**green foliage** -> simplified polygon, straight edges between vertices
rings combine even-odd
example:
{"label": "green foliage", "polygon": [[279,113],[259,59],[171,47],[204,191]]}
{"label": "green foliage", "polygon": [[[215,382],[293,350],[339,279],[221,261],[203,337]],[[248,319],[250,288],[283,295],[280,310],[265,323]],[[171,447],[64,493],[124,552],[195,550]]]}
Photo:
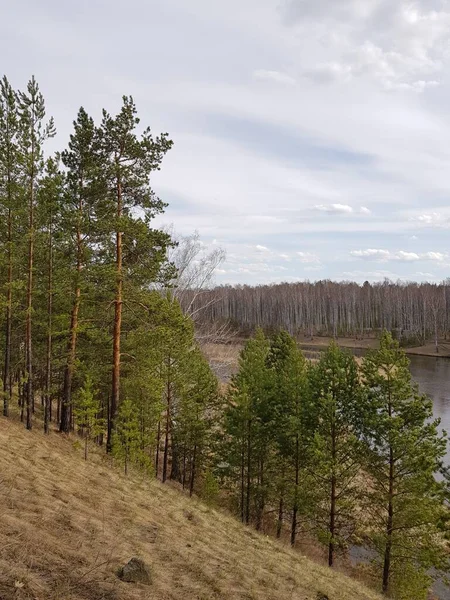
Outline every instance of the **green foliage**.
{"label": "green foliage", "polygon": [[380,349],[369,353],[363,360],[362,375],[366,390],[366,412],[363,430],[363,435],[367,453],[366,469],[370,477],[370,484],[366,491],[367,533],[374,548],[379,556],[379,561],[375,561],[375,567],[382,571],[383,591],[401,594],[412,584],[411,572],[415,571],[416,575],[414,579],[417,590],[426,588],[429,582],[428,568],[447,568],[445,548],[439,534],[439,523],[447,518],[447,510],[444,505],[445,495],[445,482],[437,482],[436,475],[440,471],[446,448],[446,436],[439,433],[439,420],[433,419],[431,400],[418,392],[417,385],[412,382],[407,357],[390,335],[384,332],[380,341]]}
{"label": "green foliage", "polygon": [[137,410],[131,400],[127,399],[122,402],[119,409],[116,420],[113,438],[112,451],[113,457],[123,464],[125,474],[128,474],[130,464],[134,462],[138,463],[142,457],[142,452],[140,446],[140,432],[138,415]]}
{"label": "green foliage", "polygon": [[357,522],[357,506],[361,495],[358,479],[362,469],[363,449],[357,434],[357,427],[361,421],[362,401],[362,390],[359,382],[357,365],[353,357],[332,342],[315,367],[310,370],[310,382],[313,400],[318,416],[312,446],[313,457],[311,463],[316,492],[313,518],[318,529],[318,538],[328,546],[328,558],[330,567],[333,563],[336,550],[345,549],[356,528]]}
{"label": "green foliage", "polygon": [[207,470],[204,476],[201,494],[202,499],[210,506],[214,506],[217,502],[219,496],[220,488],[218,481],[210,470]]}
{"label": "green foliage", "polygon": [[78,392],[75,403],[74,414],[76,423],[81,433],[85,438],[85,458],[87,461],[88,453],[88,441],[98,436],[103,432],[105,425],[105,421],[100,417],[101,409],[97,396],[97,392],[93,387],[92,377],[87,374],[84,386]]}

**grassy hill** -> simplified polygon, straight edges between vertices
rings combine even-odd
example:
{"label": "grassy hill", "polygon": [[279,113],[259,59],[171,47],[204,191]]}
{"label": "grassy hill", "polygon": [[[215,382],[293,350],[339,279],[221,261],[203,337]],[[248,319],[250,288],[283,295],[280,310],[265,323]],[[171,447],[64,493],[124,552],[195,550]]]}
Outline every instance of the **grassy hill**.
{"label": "grassy hill", "polygon": [[[20,423],[0,418],[0,600],[29,600],[115,600],[148,599],[212,600],[216,599],[315,600],[325,593],[330,600],[379,600],[379,596],[353,580],[317,564],[271,539],[259,534],[230,517],[157,482],[124,476],[110,466],[107,458],[95,455],[86,463],[75,437],[67,439],[54,433],[47,437],[40,431],[27,432]],[[121,582],[115,572],[133,556],[141,557],[151,566],[153,581],[151,587]]]}

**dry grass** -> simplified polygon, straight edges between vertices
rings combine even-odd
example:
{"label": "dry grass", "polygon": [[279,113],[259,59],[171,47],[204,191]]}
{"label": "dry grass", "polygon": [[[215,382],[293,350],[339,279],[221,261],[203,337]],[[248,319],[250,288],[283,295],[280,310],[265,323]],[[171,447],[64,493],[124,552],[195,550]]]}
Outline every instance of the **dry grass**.
{"label": "dry grass", "polygon": [[[27,432],[20,423],[0,418],[0,600],[79,600],[184,599],[210,600],[219,599],[316,600],[319,591],[333,600],[374,600],[380,597],[357,582],[313,562],[286,547],[243,526],[235,519],[188,498],[175,489],[135,477],[127,478],[110,466],[107,459],[98,453],[86,464],[75,438],[65,438],[54,432],[46,438],[40,431]],[[153,574],[153,585],[148,587],[124,583],[116,577],[116,570],[135,555],[150,563]]]}

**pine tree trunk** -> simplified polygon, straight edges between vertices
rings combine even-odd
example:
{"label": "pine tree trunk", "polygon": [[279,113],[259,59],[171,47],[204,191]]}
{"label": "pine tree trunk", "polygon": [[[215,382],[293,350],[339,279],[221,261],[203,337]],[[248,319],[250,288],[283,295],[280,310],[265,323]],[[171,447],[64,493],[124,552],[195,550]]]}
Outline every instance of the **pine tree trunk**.
{"label": "pine tree trunk", "polygon": [[190,497],[192,497],[194,489],[195,476],[196,472],[196,465],[197,449],[197,445],[194,445],[193,455],[191,465],[190,489],[189,492]]}
{"label": "pine tree trunk", "polygon": [[176,437],[172,434],[171,441],[171,470],[170,479],[180,482],[182,477],[180,470],[180,465],[179,448],[178,443]]}
{"label": "pine tree trunk", "polygon": [[241,482],[240,499],[241,519],[242,524],[245,519],[245,461],[245,438],[243,435],[242,439],[241,460]]}
{"label": "pine tree trunk", "polygon": [[186,448],[184,445],[183,452],[183,457],[182,480],[182,487],[183,491],[185,489],[186,479],[186,465],[187,459],[186,452]]}
{"label": "pine tree trunk", "polygon": [[336,460],[336,435],[335,426],[333,422],[332,429],[332,458],[333,470],[331,480],[330,505],[329,524],[329,535],[328,560],[328,564],[331,568],[333,566],[335,546],[334,536],[335,536],[336,501],[336,477],[334,472]]}
{"label": "pine tree trunk", "polygon": [[280,495],[279,504],[278,514],[277,527],[277,533],[276,535],[277,539],[281,539],[282,527],[283,520],[284,504],[284,497],[283,490]]}
{"label": "pine tree trunk", "polygon": [[[122,232],[118,230],[116,232],[116,285],[115,308],[113,339],[113,352],[112,385],[111,403],[108,426],[107,451],[110,452],[112,448],[112,435],[114,426],[114,422],[119,404],[120,398],[120,363],[122,312],[123,272],[122,271]],[[122,187],[120,177],[117,180],[117,217],[119,220],[122,215]]]}
{"label": "pine tree trunk", "polygon": [[295,493],[293,509],[292,513],[291,532],[291,536],[290,540],[291,546],[295,545],[297,529],[298,500],[299,473],[299,437],[297,433],[296,438],[296,443],[295,466]]}
{"label": "pine tree trunk", "polygon": [[49,254],[48,259],[48,290],[47,307],[48,311],[47,318],[47,344],[46,369],[44,403],[44,432],[49,434],[50,406],[51,384],[52,362],[52,321],[53,299],[53,254],[52,223],[49,224],[48,249]]}
{"label": "pine tree trunk", "polygon": [[82,199],[80,198],[78,210],[79,217],[77,227],[77,254],[76,277],[76,286],[74,300],[71,313],[70,334],[67,349],[67,356],[64,374],[64,379],[61,409],[60,432],[69,433],[71,426],[71,403],[72,383],[75,366],[76,350],[78,326],[78,318],[81,299],[81,282],[80,282],[83,260],[83,254],[81,224],[81,220],[83,209]]}
{"label": "pine tree trunk", "polygon": [[34,247],[34,155],[34,145],[32,145],[31,157],[32,165],[32,169],[30,177],[29,204],[29,234],[28,257],[28,271],[26,301],[26,327],[25,350],[25,366],[27,375],[26,390],[26,429],[32,430],[32,416],[34,405],[33,374],[32,349],[32,307],[33,285]]}
{"label": "pine tree trunk", "polygon": [[245,521],[247,525],[250,520],[250,508],[251,486],[251,423],[252,423],[250,418],[247,425],[248,426],[247,437],[247,477],[246,496],[246,500]]}
{"label": "pine tree trunk", "polygon": [[392,536],[393,532],[393,500],[394,468],[394,461],[392,448],[390,448],[389,469],[389,486],[388,509],[388,517],[386,527],[386,542],[384,555],[383,574],[382,590],[384,594],[387,594],[389,590],[389,584],[391,565]]}
{"label": "pine tree trunk", "polygon": [[[9,406],[12,394],[11,375],[11,346],[12,324],[12,276],[13,272],[12,267],[12,211],[10,207],[8,210],[8,237],[7,241],[8,247],[7,259],[8,263],[7,272],[7,288],[5,330],[5,352],[4,361],[3,384],[4,399],[3,408],[3,414],[5,417],[9,416]],[[8,181],[8,188],[11,186]]]}
{"label": "pine tree trunk", "polygon": [[159,457],[160,451],[161,431],[161,420],[158,421],[157,433],[156,446],[155,467],[155,474],[156,478],[158,477],[159,469]]}
{"label": "pine tree trunk", "polygon": [[335,546],[334,540],[335,532],[336,503],[336,478],[334,474],[333,474],[331,482],[330,512],[329,530],[329,534],[330,538],[328,550],[328,566],[333,567]]}
{"label": "pine tree trunk", "polygon": [[263,516],[265,504],[264,483],[265,485],[264,478],[264,462],[261,456],[259,463],[259,485],[258,504],[258,508],[256,524],[256,530],[260,531],[262,527]]}
{"label": "pine tree trunk", "polygon": [[170,371],[170,357],[169,362],[167,382],[167,410],[166,414],[165,435],[164,443],[163,466],[162,480],[163,484],[166,481],[168,472],[168,465],[169,443],[170,428],[171,410],[171,394]]}

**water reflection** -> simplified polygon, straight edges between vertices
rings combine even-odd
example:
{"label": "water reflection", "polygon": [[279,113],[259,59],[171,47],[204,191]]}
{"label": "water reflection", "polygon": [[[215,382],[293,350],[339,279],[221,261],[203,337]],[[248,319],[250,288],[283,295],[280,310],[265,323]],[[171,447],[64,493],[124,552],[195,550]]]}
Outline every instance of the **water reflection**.
{"label": "water reflection", "polygon": [[[418,383],[420,391],[429,395],[433,401],[433,411],[435,416],[441,418],[441,428],[445,430],[450,434],[450,389],[449,385],[450,377],[450,358],[445,358],[410,355],[410,368],[413,379]],[[450,464],[450,456],[448,451],[447,456],[447,464]]]}

